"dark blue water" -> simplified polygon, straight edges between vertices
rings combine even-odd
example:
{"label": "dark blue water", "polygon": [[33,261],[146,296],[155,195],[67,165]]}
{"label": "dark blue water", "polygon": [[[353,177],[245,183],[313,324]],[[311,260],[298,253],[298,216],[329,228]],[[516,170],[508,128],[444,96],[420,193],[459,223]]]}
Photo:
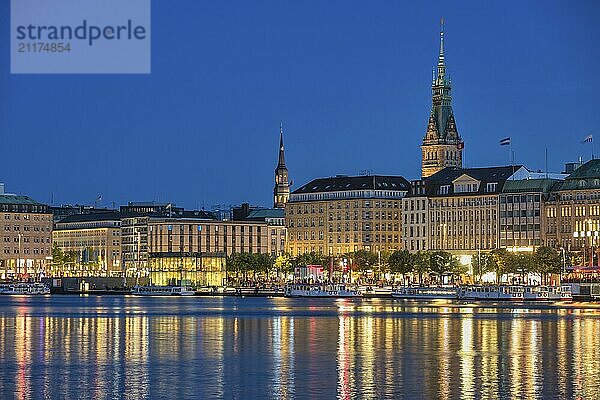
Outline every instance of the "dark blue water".
{"label": "dark blue water", "polygon": [[419,399],[507,399],[600,398],[600,309],[585,305],[522,307],[510,305],[487,305],[401,302],[389,300],[361,300],[230,298],[152,298],[97,296],[5,297],[0,297],[0,398],[91,399],[142,399],[146,398],[307,399],[396,398]]}

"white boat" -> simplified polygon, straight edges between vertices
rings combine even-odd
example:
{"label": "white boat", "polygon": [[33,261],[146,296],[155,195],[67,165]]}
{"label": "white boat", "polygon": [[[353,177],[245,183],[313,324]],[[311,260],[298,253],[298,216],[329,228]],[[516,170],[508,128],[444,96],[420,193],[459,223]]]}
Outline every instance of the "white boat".
{"label": "white boat", "polygon": [[452,287],[400,287],[391,292],[392,297],[398,299],[458,299],[458,288]]}
{"label": "white boat", "polygon": [[529,286],[524,286],[524,292],[523,294],[524,300],[531,301],[550,301],[549,293],[550,295],[549,290],[547,286],[531,286],[527,285]]}
{"label": "white boat", "polygon": [[351,289],[343,284],[326,284],[322,285],[312,284],[290,284],[285,286],[284,296],[289,297],[320,297],[345,298],[362,297],[362,293],[358,290]]}
{"label": "white boat", "polygon": [[556,301],[573,301],[573,296],[571,290],[571,286],[567,284],[568,285],[554,286],[548,286],[549,300]]}
{"label": "white boat", "polygon": [[468,285],[466,286],[461,286],[458,291],[458,298],[462,300],[477,300],[514,301],[524,301],[524,288],[521,286],[489,285]]}
{"label": "white boat", "polygon": [[135,295],[150,296],[191,296],[195,294],[195,290],[191,287],[185,286],[136,286],[132,289],[131,293]]}
{"label": "white boat", "polygon": [[7,295],[43,295],[50,294],[50,289],[45,285],[41,283],[15,283],[11,284],[0,285],[0,294]]}
{"label": "white boat", "polygon": [[362,293],[364,297],[392,297],[393,288],[390,286],[385,286],[381,287],[375,286],[363,286],[358,289]]}
{"label": "white boat", "polygon": [[206,286],[202,287],[198,287],[197,290],[197,294],[202,295],[215,295],[213,294],[217,293],[217,288],[213,286]]}

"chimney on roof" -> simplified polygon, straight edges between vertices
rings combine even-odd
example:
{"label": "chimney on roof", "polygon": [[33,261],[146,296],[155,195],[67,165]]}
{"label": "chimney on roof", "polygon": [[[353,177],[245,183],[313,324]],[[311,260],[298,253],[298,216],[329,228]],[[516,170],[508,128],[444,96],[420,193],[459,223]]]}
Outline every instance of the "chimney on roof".
{"label": "chimney on roof", "polygon": [[0,195],[4,194],[5,193],[4,188],[5,190],[5,185],[4,183],[0,183]]}

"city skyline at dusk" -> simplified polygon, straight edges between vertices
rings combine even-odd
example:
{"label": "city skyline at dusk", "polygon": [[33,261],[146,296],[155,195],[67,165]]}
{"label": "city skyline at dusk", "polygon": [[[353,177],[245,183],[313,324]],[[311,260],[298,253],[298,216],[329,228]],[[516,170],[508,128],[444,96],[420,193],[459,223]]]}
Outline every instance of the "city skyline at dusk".
{"label": "city skyline at dusk", "polygon": [[[476,3],[401,6],[383,1],[375,7],[337,3],[281,4],[277,3],[216,5],[189,3],[173,8],[152,2],[152,72],[148,75],[10,75],[7,65],[1,66],[0,136],[4,152],[1,165],[7,192],[26,193],[42,202],[93,204],[99,194],[104,205],[151,200],[171,202],[190,208],[247,202],[268,206],[272,203],[273,171],[276,167],[280,122],[283,122],[286,159],[294,189],[316,177],[340,174],[356,175],[363,170],[415,179],[419,177],[420,146],[431,105],[431,71],[437,60],[441,16],[445,18],[447,68],[452,82],[453,104],[458,130],[465,143],[463,166],[468,167],[508,165],[508,152],[497,142],[510,135],[516,162],[537,171],[545,169],[544,148],[548,149],[549,171],[560,172],[565,162],[590,158],[592,146],[579,143],[599,125],[593,97],[599,86],[594,69],[598,57],[592,50],[599,29],[592,21],[597,4],[582,1],[566,9],[559,2],[511,5],[520,11],[512,14],[510,4],[482,6]],[[7,30],[9,12],[0,15],[0,27]],[[466,4],[473,8],[468,14],[461,11]]]}

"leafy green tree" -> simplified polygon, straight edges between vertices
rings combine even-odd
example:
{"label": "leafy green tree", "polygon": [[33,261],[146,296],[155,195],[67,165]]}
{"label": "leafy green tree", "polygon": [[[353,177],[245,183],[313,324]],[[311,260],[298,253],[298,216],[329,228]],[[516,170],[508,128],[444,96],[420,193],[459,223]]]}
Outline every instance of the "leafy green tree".
{"label": "leafy green tree", "polygon": [[525,282],[525,275],[535,270],[535,264],[534,257],[532,253],[519,252],[515,253],[508,253],[505,263],[505,273],[519,274],[521,276],[521,280]]}
{"label": "leafy green tree", "polygon": [[61,249],[55,242],[52,248],[52,264],[55,269],[59,274],[63,274],[68,268],[73,268],[73,266],[79,262],[78,251],[72,250],[66,252]]}
{"label": "leafy green tree", "polygon": [[449,270],[448,266],[450,258],[452,257],[450,253],[443,251],[434,251],[429,254],[430,260],[430,271],[440,277]]}
{"label": "leafy green tree", "polygon": [[456,277],[459,277],[468,273],[468,268],[467,266],[462,264],[457,257],[453,256],[452,257],[449,264],[449,271],[453,277],[453,281]]}
{"label": "leafy green tree", "polygon": [[431,269],[431,256],[429,251],[424,250],[422,251],[418,251],[415,255],[414,267],[414,271],[419,277],[419,283],[423,283],[423,274],[428,273]]}
{"label": "leafy green tree", "polygon": [[495,269],[494,263],[492,257],[490,253],[480,253],[473,256],[472,259],[473,274],[476,282],[480,282],[483,275],[489,272],[494,272],[494,267]]}
{"label": "leafy green tree", "polygon": [[416,255],[411,253],[407,250],[395,250],[389,257],[388,262],[391,273],[400,274],[402,277],[403,286],[406,281],[406,275],[410,273],[415,269],[416,259]]}
{"label": "leafy green tree", "polygon": [[507,265],[509,254],[507,250],[503,248],[497,249],[491,251],[489,255],[489,267],[491,271],[495,272],[496,276],[496,283],[499,284],[503,275],[507,272]]}
{"label": "leafy green tree", "polygon": [[316,252],[310,252],[308,253],[304,253],[299,255],[295,258],[292,261],[293,266],[299,267],[302,266],[315,265],[319,265],[324,266],[325,261],[325,257],[321,254]]}
{"label": "leafy green tree", "polygon": [[273,263],[273,267],[276,272],[278,273],[282,273],[287,274],[293,271],[292,258],[287,252],[276,257]]}
{"label": "leafy green tree", "polygon": [[52,249],[52,261],[54,264],[61,265],[64,263],[64,253],[62,249],[55,243],[54,242]]}
{"label": "leafy green tree", "polygon": [[442,280],[442,275],[449,274],[453,276],[459,276],[466,272],[466,267],[460,264],[459,260],[450,253],[445,251],[437,251],[430,253],[430,271],[434,273],[438,276],[440,283]]}
{"label": "leafy green tree", "polygon": [[349,254],[349,258],[352,260],[352,264],[360,271],[363,272],[369,270],[373,270],[376,265],[377,265],[378,261],[378,254],[365,250],[359,250]]}
{"label": "leafy green tree", "polygon": [[239,275],[242,271],[242,258],[241,253],[233,253],[227,257],[226,260],[226,271],[228,276],[231,272],[235,272],[236,280],[239,279]]}
{"label": "leafy green tree", "polygon": [[552,248],[543,246],[536,249],[534,257],[535,261],[535,271],[541,274],[543,284],[547,284],[547,278],[548,274],[556,274],[560,273],[563,261],[561,254]]}
{"label": "leafy green tree", "polygon": [[385,250],[380,252],[378,258],[378,262],[379,272],[381,273],[385,273],[390,271],[389,259],[390,259],[392,252],[388,250]]}

